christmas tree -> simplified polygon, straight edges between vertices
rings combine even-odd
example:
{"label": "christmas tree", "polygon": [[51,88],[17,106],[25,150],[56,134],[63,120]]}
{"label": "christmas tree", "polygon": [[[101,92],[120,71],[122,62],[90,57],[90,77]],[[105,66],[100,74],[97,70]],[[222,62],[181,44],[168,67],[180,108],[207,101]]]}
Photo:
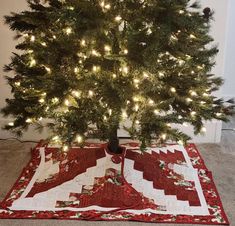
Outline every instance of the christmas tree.
{"label": "christmas tree", "polygon": [[[7,105],[2,111],[5,116],[11,115],[15,117],[14,121],[8,124],[5,128],[19,135],[32,124],[39,128],[48,127],[51,132],[51,140],[62,144],[65,151],[74,141],[82,145],[87,138],[93,137],[109,141],[110,149],[114,152],[118,152],[118,143],[117,130],[123,125],[132,138],[139,139],[142,145],[142,149],[153,141],[160,144],[169,140],[182,143],[187,141],[189,137],[181,131],[174,128],[171,124],[183,124],[187,123],[193,125],[196,134],[204,131],[203,122],[210,119],[226,120],[228,115],[232,114],[232,105],[226,104],[224,100],[216,97],[213,92],[219,89],[223,81],[210,72],[215,63],[214,57],[218,51],[217,46],[212,46],[213,38],[209,35],[210,23],[213,13],[209,8],[202,9],[197,2],[193,4],[188,0],[55,0],[28,0],[30,10],[6,16],[5,20],[12,30],[16,30],[19,43],[16,47],[21,53],[14,53],[10,64],[5,66],[5,71],[13,71],[15,75],[6,77],[12,89],[13,97],[7,100]],[[49,120],[47,124],[41,122],[43,118]]]}

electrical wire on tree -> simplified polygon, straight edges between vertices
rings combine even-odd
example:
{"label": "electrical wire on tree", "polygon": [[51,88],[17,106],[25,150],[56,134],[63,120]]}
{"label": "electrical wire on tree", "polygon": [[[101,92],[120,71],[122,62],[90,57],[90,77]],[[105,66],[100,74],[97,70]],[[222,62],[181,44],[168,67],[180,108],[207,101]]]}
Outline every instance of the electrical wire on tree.
{"label": "electrical wire on tree", "polygon": [[[232,114],[233,105],[218,98],[213,94],[222,84],[222,79],[212,74],[211,70],[215,64],[214,58],[218,51],[217,46],[213,45],[213,39],[209,34],[210,24],[213,13],[209,8],[201,9],[198,2],[192,3],[188,0],[58,0],[33,1],[28,0],[29,10],[18,13],[13,13],[5,18],[6,23],[17,32],[17,38],[19,42],[15,48],[21,52],[13,54],[10,64],[5,66],[5,72],[14,72],[6,78],[12,89],[13,97],[6,100],[7,104],[2,113],[6,116],[14,116],[15,120],[6,125],[5,129],[10,130],[20,136],[30,125],[34,125],[39,129],[46,127],[50,129],[51,135],[48,139],[52,142],[62,144],[64,152],[75,142],[82,146],[87,138],[93,137],[109,141],[109,149],[114,153],[120,152],[117,131],[122,125],[132,138],[140,140],[142,150],[152,142],[160,144],[169,141],[184,143],[189,139],[188,135],[179,130],[174,128],[173,124],[190,125],[194,126],[195,134],[205,132],[204,121],[214,119],[226,121],[228,115]],[[50,120],[47,124],[43,124],[44,119]]]}

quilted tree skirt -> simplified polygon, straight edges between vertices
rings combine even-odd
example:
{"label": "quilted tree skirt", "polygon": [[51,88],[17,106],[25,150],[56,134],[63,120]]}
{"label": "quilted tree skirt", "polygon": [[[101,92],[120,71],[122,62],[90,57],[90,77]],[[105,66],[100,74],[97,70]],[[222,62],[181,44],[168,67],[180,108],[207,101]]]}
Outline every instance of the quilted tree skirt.
{"label": "quilted tree skirt", "polygon": [[112,155],[107,151],[106,144],[88,144],[83,148],[74,147],[65,153],[59,151],[57,147],[44,146],[39,143],[32,151],[32,157],[13,187],[1,204],[0,211],[0,218],[63,219],[90,220],[128,220],[149,222],[211,224],[225,225],[229,224],[210,172],[206,167],[204,162],[194,144],[190,144],[186,147],[178,145],[171,145],[163,147],[149,147],[146,152],[141,153],[136,143],[130,143],[123,145],[125,152],[121,155]]}

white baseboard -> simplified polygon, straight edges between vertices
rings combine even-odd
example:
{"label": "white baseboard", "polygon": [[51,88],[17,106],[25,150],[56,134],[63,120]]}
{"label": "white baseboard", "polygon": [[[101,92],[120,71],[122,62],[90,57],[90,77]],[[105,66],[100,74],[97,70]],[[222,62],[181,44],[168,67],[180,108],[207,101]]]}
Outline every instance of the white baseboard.
{"label": "white baseboard", "polygon": [[192,142],[199,143],[218,143],[221,141],[222,123],[221,121],[214,120],[203,123],[205,128],[206,128],[206,132],[203,134],[198,135],[194,135],[193,128],[192,126],[185,127],[181,125],[178,125],[177,128],[179,129],[190,136],[192,138]]}
{"label": "white baseboard", "polygon": [[[192,137],[192,142],[199,143],[219,143],[221,139],[221,133],[222,123],[218,121],[214,120],[205,123],[206,132],[204,135],[200,135],[196,136],[193,134],[193,130],[192,126],[185,127],[180,125],[174,127],[178,128],[185,133]],[[26,131],[21,139],[24,140],[33,140],[37,141],[41,139],[45,139],[48,135],[48,131],[46,130],[44,131],[40,134],[32,128],[30,128],[27,132]],[[0,138],[6,138],[13,137],[12,134],[7,131],[1,129],[1,128],[11,120],[8,119],[0,118],[0,134]],[[118,136],[123,137],[129,137],[128,133],[121,129],[118,132]]]}
{"label": "white baseboard", "polygon": [[[23,136],[19,139],[25,140],[40,141],[38,140],[45,139],[48,135],[48,131],[46,131],[46,130],[41,133],[38,133],[38,132],[33,129],[35,128],[29,128],[29,130],[25,132]],[[8,131],[2,129],[2,127],[12,121],[13,120],[2,118],[0,118],[0,138],[4,139],[9,138],[15,137],[14,136],[14,135]]]}
{"label": "white baseboard", "polygon": [[[189,125],[189,126],[186,127],[181,125],[173,125],[173,127],[178,129],[190,136],[193,139],[190,141],[197,143],[219,143],[221,140],[221,134],[222,126],[222,122],[216,120],[212,120],[205,123],[204,125],[206,129],[206,132],[202,135],[194,135],[193,128],[193,127]],[[119,136],[128,136],[128,134],[126,131],[122,130],[121,129],[118,133]]]}

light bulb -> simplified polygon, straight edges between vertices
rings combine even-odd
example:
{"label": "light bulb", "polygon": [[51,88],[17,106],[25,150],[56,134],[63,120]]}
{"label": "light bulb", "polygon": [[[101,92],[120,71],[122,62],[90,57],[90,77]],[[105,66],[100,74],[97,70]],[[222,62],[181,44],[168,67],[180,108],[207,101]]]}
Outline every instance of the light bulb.
{"label": "light bulb", "polygon": [[22,84],[20,82],[16,82],[14,83],[16,86],[20,86]]}
{"label": "light bulb", "polygon": [[180,59],[179,58],[178,62],[181,67],[185,62],[184,60]]}
{"label": "light bulb", "polygon": [[186,98],[187,103],[188,102],[192,102],[193,100],[190,98]]}
{"label": "light bulb", "polygon": [[79,72],[79,68],[77,67],[74,68],[74,73],[78,73]]}
{"label": "light bulb", "polygon": [[161,137],[164,141],[165,140],[167,135],[166,134],[162,134]]}
{"label": "light bulb", "polygon": [[45,47],[47,46],[46,42],[42,42],[41,45]]}
{"label": "light bulb", "polygon": [[73,8],[75,7],[71,6],[69,7],[68,8],[68,9],[73,11],[75,9]]}
{"label": "light bulb", "polygon": [[44,103],[45,101],[44,97],[43,99],[42,97],[40,100],[39,98],[39,103]]}
{"label": "light bulb", "polygon": [[126,48],[124,51],[124,54],[128,54],[128,50]]}
{"label": "light bulb", "polygon": [[34,42],[35,40],[35,36],[32,35],[30,39],[31,42]]}
{"label": "light bulb", "polygon": [[138,102],[140,100],[138,96],[134,96],[133,99],[134,102]]}
{"label": "light bulb", "polygon": [[138,125],[141,123],[139,122],[141,121],[137,120],[134,122]]}
{"label": "light bulb", "polygon": [[178,10],[179,14],[184,14],[184,10],[179,10],[179,12]]}
{"label": "light bulb", "polygon": [[170,37],[171,41],[178,41],[178,39],[175,35],[171,35]]}
{"label": "light bulb", "polygon": [[94,71],[92,72],[97,72],[99,68],[98,66],[93,66],[92,70]]}
{"label": "light bulb", "polygon": [[104,50],[108,52],[111,51],[111,47],[109,45],[105,45],[104,48]]}
{"label": "light bulb", "polygon": [[180,140],[177,142],[179,145],[183,145],[185,143],[181,140]]}
{"label": "light bulb", "polygon": [[169,58],[170,59],[175,61],[176,59],[177,61],[177,58],[171,55]]}
{"label": "light bulb", "polygon": [[192,57],[190,55],[186,54],[187,61],[188,59],[189,61]]}
{"label": "light bulb", "polygon": [[154,101],[150,99],[148,103],[151,105],[155,104],[154,103]]}
{"label": "light bulb", "polygon": [[126,75],[128,72],[128,67],[123,67],[123,71]]}
{"label": "light bulb", "polygon": [[205,133],[207,131],[205,127],[202,127],[201,129],[201,133]]}
{"label": "light bulb", "polygon": [[222,116],[222,113],[216,113],[217,118],[218,117]]}
{"label": "light bulb", "polygon": [[72,91],[72,95],[74,95],[76,97],[80,97],[81,96],[81,92],[77,91]]}
{"label": "light bulb", "polygon": [[72,27],[71,29],[70,27],[66,29],[66,34],[68,35],[72,33]]}
{"label": "light bulb", "polygon": [[135,108],[135,111],[138,111],[139,109],[139,105],[137,103],[134,108]]}
{"label": "light bulb", "polygon": [[107,4],[103,7],[106,9],[110,9],[111,7],[111,5],[109,4]]}
{"label": "light bulb", "polygon": [[158,109],[155,109],[154,112],[155,115],[159,115],[159,113],[160,113]]}
{"label": "light bulb", "polygon": [[91,54],[92,52],[92,55],[97,56],[101,55],[95,50],[92,50]]}
{"label": "light bulb", "polygon": [[60,140],[59,136],[55,136],[51,139],[54,141],[59,141]]}
{"label": "light bulb", "polygon": [[147,29],[147,33],[148,35],[152,34],[152,29],[150,27]]}
{"label": "light bulb", "polygon": [[123,111],[122,114],[122,116],[125,120],[128,116],[127,114],[126,111]]}
{"label": "light bulb", "polygon": [[143,76],[144,78],[148,78],[150,76],[145,72],[143,72]]}
{"label": "light bulb", "polygon": [[55,103],[59,102],[59,99],[56,97],[52,99],[52,102]]}
{"label": "light bulb", "polygon": [[198,64],[197,69],[202,70],[203,68],[203,67],[199,65]]}
{"label": "light bulb", "polygon": [[51,73],[51,69],[49,67],[45,67],[45,70],[49,73]]}
{"label": "light bulb", "polygon": [[83,46],[86,46],[86,42],[83,38],[80,43],[82,47]]}
{"label": "light bulb", "polygon": [[115,17],[115,21],[119,21],[118,22],[123,18],[119,15]]}
{"label": "light bulb", "polygon": [[203,93],[204,98],[205,97],[208,97],[210,95],[206,93]]}
{"label": "light bulb", "polygon": [[28,118],[27,120],[26,118],[26,123],[32,123],[32,119]]}
{"label": "light bulb", "polygon": [[191,33],[189,37],[192,39],[196,39],[196,36],[192,34]]}
{"label": "light bulb", "polygon": [[162,72],[157,73],[159,74],[159,77],[164,77],[164,73]]}
{"label": "light bulb", "polygon": [[140,81],[139,79],[134,79],[134,83],[138,84]]}
{"label": "light bulb", "polygon": [[194,112],[193,110],[190,114],[191,116],[195,116],[196,114],[195,110]]}
{"label": "light bulb", "polygon": [[64,102],[65,105],[68,106],[69,106],[70,103],[68,99],[67,98]]}
{"label": "light bulb", "polygon": [[173,87],[171,87],[170,90],[173,94],[174,93],[176,92],[176,89]]}
{"label": "light bulb", "polygon": [[56,39],[57,38],[56,35],[51,36],[54,38],[52,39]]}
{"label": "light bulb", "polygon": [[197,93],[194,91],[190,91],[190,95],[193,96],[197,96]]}
{"label": "light bulb", "polygon": [[8,126],[14,126],[14,122],[10,122],[9,121]]}
{"label": "light bulb", "polygon": [[118,76],[115,74],[113,74],[112,77],[115,78]]}
{"label": "light bulb", "polygon": [[112,109],[109,109],[108,112],[111,117],[112,114]]}
{"label": "light bulb", "polygon": [[92,90],[91,91],[90,89],[88,93],[89,97],[93,97],[94,93]]}
{"label": "light bulb", "polygon": [[32,67],[36,65],[36,60],[35,59],[31,59],[30,63],[30,67]]}
{"label": "light bulb", "polygon": [[63,147],[63,151],[66,152],[68,151],[69,147],[67,145]]}
{"label": "light bulb", "polygon": [[83,140],[82,136],[78,135],[76,139],[78,143],[81,143]]}

